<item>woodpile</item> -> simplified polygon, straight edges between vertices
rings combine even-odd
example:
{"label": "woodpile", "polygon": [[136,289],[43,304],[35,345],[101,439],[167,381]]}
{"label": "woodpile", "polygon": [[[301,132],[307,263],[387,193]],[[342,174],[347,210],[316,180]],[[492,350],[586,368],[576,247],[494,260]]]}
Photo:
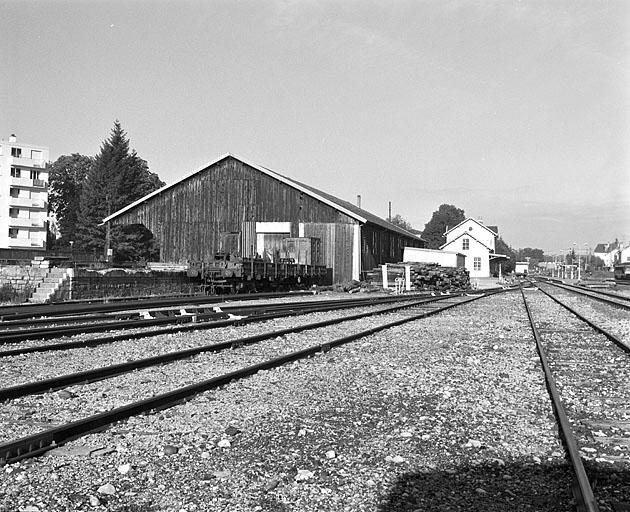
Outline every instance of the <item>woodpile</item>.
{"label": "woodpile", "polygon": [[434,263],[415,263],[411,265],[411,278],[412,288],[416,290],[429,290],[444,291],[448,290],[453,291],[466,289],[470,287],[470,282],[469,273],[464,267],[442,267]]}
{"label": "woodpile", "polygon": [[[455,291],[468,289],[470,286],[469,272],[463,267],[443,267],[436,263],[400,263],[396,264],[387,264],[387,286],[390,290],[395,288],[397,278],[405,279],[406,271],[406,267],[410,267],[410,275],[411,289],[418,291]],[[379,286],[383,286],[383,272],[380,266],[367,273],[367,281],[374,285]]]}

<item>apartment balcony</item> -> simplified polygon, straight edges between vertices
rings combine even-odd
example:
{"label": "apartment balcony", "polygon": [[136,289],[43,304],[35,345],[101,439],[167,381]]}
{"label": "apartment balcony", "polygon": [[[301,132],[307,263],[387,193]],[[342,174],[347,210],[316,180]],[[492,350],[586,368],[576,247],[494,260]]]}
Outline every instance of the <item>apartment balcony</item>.
{"label": "apartment balcony", "polygon": [[25,238],[9,238],[8,243],[9,247],[14,248],[20,248],[43,249],[44,247],[44,240]]}
{"label": "apartment balcony", "polygon": [[26,167],[40,168],[45,168],[45,160],[38,160],[26,157],[20,157],[12,156],[11,159],[11,164]]}
{"label": "apartment balcony", "polygon": [[47,205],[46,201],[37,199],[9,196],[9,206],[14,207],[31,208],[35,208],[46,209]]}
{"label": "apartment balcony", "polygon": [[35,188],[40,189],[47,190],[48,184],[46,181],[39,179],[21,178],[11,177],[11,185],[19,186],[25,188]]}
{"label": "apartment balcony", "polygon": [[31,228],[35,230],[44,228],[46,223],[41,219],[30,218],[18,217],[9,217],[8,222],[9,227]]}

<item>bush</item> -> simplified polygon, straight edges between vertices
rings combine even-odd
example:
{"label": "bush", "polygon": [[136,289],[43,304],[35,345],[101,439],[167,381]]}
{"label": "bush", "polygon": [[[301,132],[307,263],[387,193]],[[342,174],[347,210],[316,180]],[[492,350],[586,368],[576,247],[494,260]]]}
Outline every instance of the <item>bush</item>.
{"label": "bush", "polygon": [[10,283],[4,283],[0,288],[0,303],[19,303],[26,302],[31,296],[34,288],[30,285],[26,285],[22,290],[18,290],[13,287]]}

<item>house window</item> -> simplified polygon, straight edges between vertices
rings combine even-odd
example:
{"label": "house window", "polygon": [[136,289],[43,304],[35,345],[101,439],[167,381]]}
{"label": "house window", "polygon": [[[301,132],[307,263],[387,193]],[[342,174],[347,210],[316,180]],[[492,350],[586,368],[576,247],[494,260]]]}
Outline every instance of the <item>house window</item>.
{"label": "house window", "polygon": [[474,270],[476,271],[480,271],[481,269],[481,257],[474,257]]}
{"label": "house window", "polygon": [[16,228],[9,228],[9,237],[12,238],[18,238],[18,229]]}
{"label": "house window", "polygon": [[40,173],[40,171],[36,170],[31,170],[30,173],[30,179],[33,180],[39,179]]}
{"label": "house window", "polygon": [[17,198],[19,197],[19,189],[14,187],[11,187],[10,190],[10,197]]}
{"label": "house window", "polygon": [[19,216],[19,209],[17,208],[10,208],[9,210],[9,214],[10,218],[18,218]]}
{"label": "house window", "polygon": [[20,168],[15,167],[11,167],[11,176],[15,178],[20,178],[21,176],[21,172]]}
{"label": "house window", "polygon": [[462,242],[462,250],[469,250],[469,240],[468,238],[464,238]]}
{"label": "house window", "polygon": [[12,157],[21,158],[22,151],[21,148],[17,148],[13,147],[11,149],[11,155]]}

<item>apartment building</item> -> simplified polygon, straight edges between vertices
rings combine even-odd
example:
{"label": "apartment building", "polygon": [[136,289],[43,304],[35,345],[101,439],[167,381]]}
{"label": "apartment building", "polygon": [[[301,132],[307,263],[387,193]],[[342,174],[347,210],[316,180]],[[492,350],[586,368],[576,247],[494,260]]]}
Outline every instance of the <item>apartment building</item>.
{"label": "apartment building", "polygon": [[11,249],[46,250],[48,187],[48,172],[46,167],[49,157],[48,147],[38,146],[18,142],[15,135],[11,135],[8,140],[0,139],[0,248]]}

